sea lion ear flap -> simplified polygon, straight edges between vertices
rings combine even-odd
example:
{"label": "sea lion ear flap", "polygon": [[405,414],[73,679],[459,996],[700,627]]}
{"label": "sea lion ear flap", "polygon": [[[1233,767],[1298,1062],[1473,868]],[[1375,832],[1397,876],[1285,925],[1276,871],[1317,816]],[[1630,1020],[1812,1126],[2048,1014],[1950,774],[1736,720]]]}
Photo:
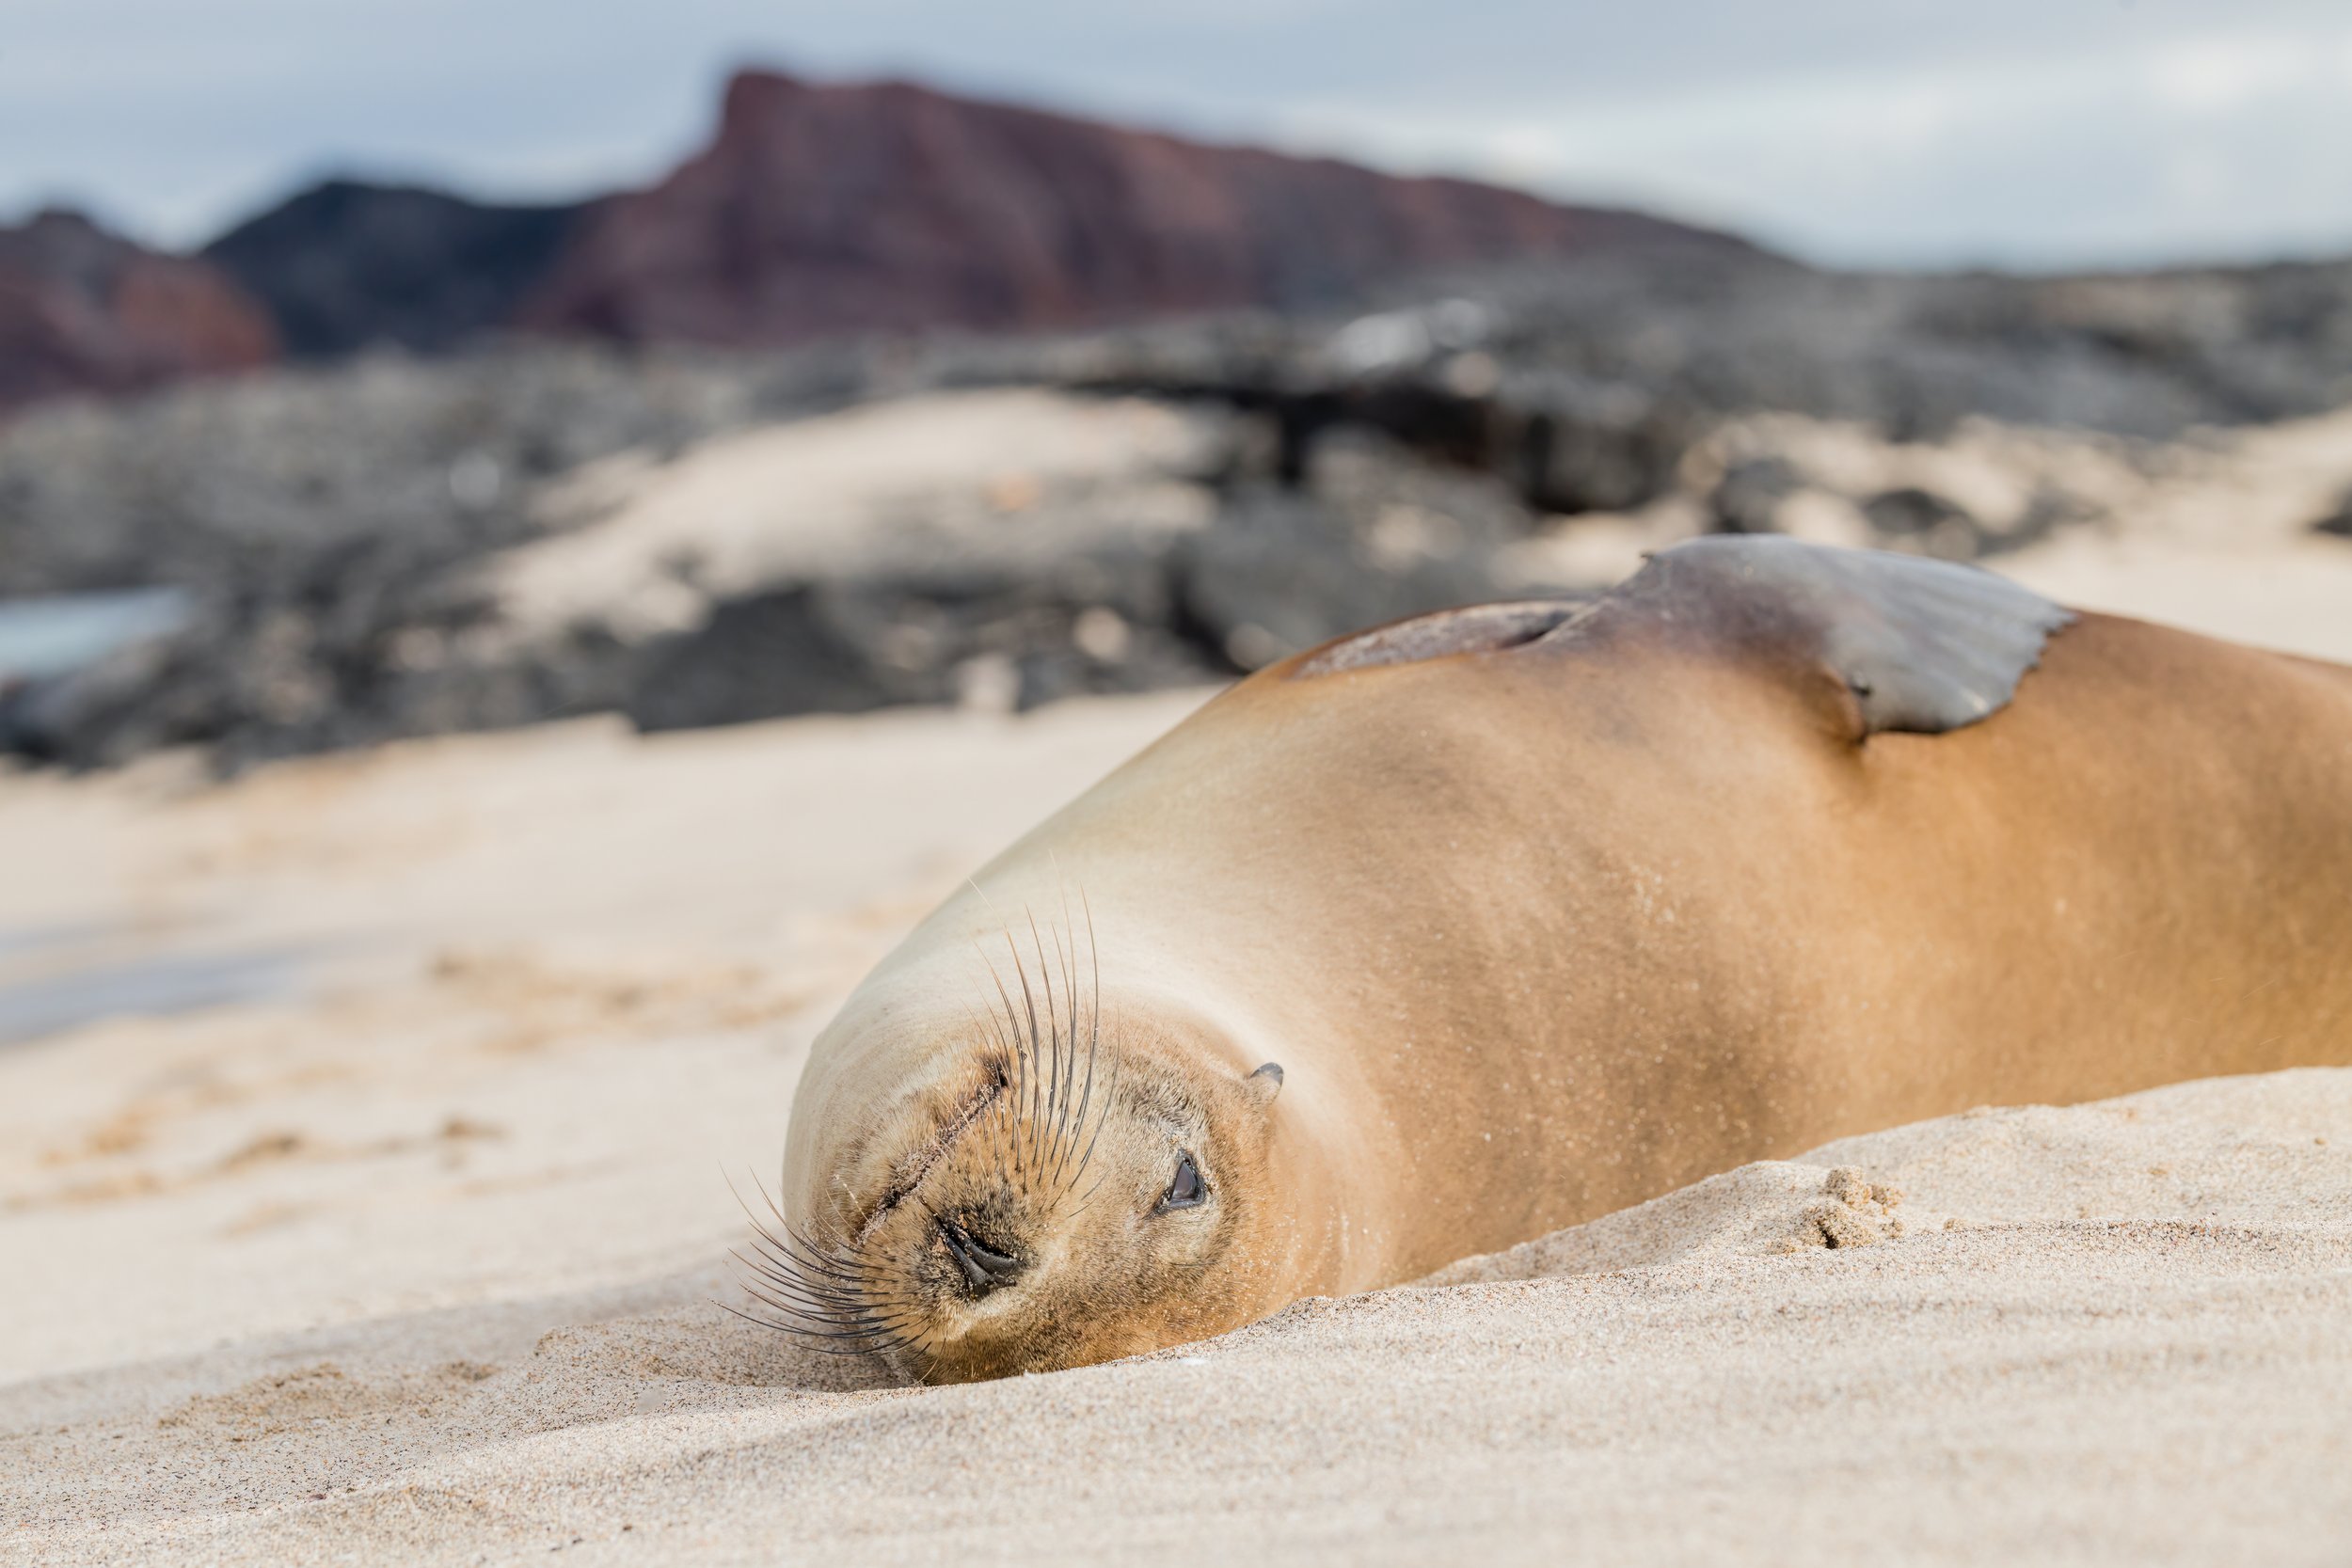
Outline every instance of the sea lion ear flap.
{"label": "sea lion ear flap", "polygon": [[1279,1063],[1267,1062],[1259,1067],[1244,1080],[1244,1088],[1261,1109],[1271,1104],[1282,1086],[1284,1080],[1284,1071]]}

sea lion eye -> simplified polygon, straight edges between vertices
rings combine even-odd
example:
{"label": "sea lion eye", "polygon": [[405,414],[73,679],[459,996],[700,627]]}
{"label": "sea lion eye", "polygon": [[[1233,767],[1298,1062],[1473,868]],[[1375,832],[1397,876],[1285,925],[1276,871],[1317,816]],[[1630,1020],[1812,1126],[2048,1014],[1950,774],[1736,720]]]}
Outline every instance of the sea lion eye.
{"label": "sea lion eye", "polygon": [[1188,1151],[1180,1151],[1178,1164],[1170,1183],[1158,1206],[1160,1212],[1197,1206],[1205,1200],[1206,1189],[1200,1180],[1193,1158]]}

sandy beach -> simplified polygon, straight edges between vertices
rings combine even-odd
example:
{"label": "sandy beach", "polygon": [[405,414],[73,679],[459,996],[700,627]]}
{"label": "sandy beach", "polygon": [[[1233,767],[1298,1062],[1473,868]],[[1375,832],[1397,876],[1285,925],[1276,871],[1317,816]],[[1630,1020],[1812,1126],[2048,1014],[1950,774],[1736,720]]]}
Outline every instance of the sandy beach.
{"label": "sandy beach", "polygon": [[[727,1185],[772,1169],[807,1042],[857,975],[990,852],[1176,721],[1205,692],[1066,702],[1021,718],[920,710],[643,737],[602,719],[277,764],[222,784],[174,755],[100,776],[0,775],[0,1559],[31,1562],[505,1561],[557,1551],[653,1561],[1437,1560],[2344,1561],[2352,1516],[2352,1068],[2180,1085],[2095,1106],[1985,1109],[1743,1168],[1407,1289],[1299,1306],[1237,1335],[1135,1362],[964,1388],[907,1389],[730,1319],[724,1253],[742,1227]],[[2247,634],[2264,570],[2312,591],[2259,598],[2262,641],[2344,656],[2342,603],[2283,556],[2238,551],[2240,580],[2200,589],[2199,558],[2158,541],[2019,559],[2018,576],[2090,601]]]}
{"label": "sandy beach", "polygon": [[1711,1568],[2352,1568],[2352,3],[1684,6],[377,6],[51,0],[0,14],[0,1568],[841,1564]]}

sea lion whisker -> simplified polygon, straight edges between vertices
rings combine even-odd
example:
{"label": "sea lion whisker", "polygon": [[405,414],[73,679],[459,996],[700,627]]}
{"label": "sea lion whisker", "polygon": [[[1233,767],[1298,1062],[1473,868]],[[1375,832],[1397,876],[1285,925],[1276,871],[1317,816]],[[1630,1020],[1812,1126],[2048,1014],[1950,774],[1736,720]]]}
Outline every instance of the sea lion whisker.
{"label": "sea lion whisker", "polygon": [[838,1341],[861,1337],[866,1341],[885,1330],[877,1319],[849,1318],[792,1294],[771,1281],[764,1286],[737,1278],[737,1286],[754,1300],[813,1323],[823,1323],[823,1328],[809,1328],[809,1333],[818,1333]]}
{"label": "sea lion whisker", "polygon": [[[1079,1091],[1079,1034],[1087,1020],[1078,960],[1076,927],[1071,919],[1066,889],[1064,893],[1063,932],[1068,936],[1067,986],[1071,1001],[1071,1023],[1069,1042],[1069,1088],[1057,1134],[1064,1145],[1062,1164],[1066,1164],[1077,1132],[1083,1130],[1082,1100]],[[1092,1066],[1089,1049],[1089,1071]]]}
{"label": "sea lion whisker", "polygon": [[797,1231],[760,1180],[755,1175],[750,1178],[783,1234],[774,1234],[742,1198],[730,1175],[725,1180],[755,1233],[800,1267],[836,1278],[847,1278],[828,1249],[819,1246]]}
{"label": "sea lion whisker", "polygon": [[1077,1043],[1081,1019],[1080,1002],[1065,899],[1062,924],[1055,927],[1055,958],[1062,973],[1064,1019],[1060,1040],[1063,1062],[1060,1096],[1057,1103],[1055,1136],[1057,1148],[1066,1132],[1068,1112],[1073,1101],[1076,1085]]}
{"label": "sea lion whisker", "polygon": [[[975,939],[974,950],[996,992],[1003,1009],[1001,1019],[996,1007],[988,1005],[984,990],[981,993],[982,1005],[993,1036],[1005,1057],[1001,1070],[1009,1083],[1009,1104],[1017,1104],[1024,1091],[1025,1059],[1018,1037],[1017,1022],[1011,1034],[1007,1033],[1002,1020],[1011,1020],[1012,1013],[1009,996],[991,959]],[[1017,1172],[1019,1164],[1017,1139],[1008,1148],[1002,1136],[1010,1122],[1006,1113],[1009,1106],[1000,1104],[998,1121],[1000,1165]]]}
{"label": "sea lion whisker", "polygon": [[1039,926],[1033,911],[1025,905],[1024,912],[1030,928],[1040,967],[1040,985],[1045,996],[1045,1038],[1041,1048],[1048,1053],[1045,1097],[1039,1124],[1033,1132],[1043,1143],[1040,1163],[1041,1168],[1053,1156],[1053,1119],[1061,1093],[1061,1027],[1054,987],[1053,965],[1047,957]]}
{"label": "sea lion whisker", "polygon": [[[990,959],[983,951],[982,959],[1001,999],[1015,1045],[1016,1059],[1021,1069],[1020,1077],[1014,1087],[1014,1100],[1016,1110],[1023,1098],[1034,1098],[1033,1053],[1021,1047],[1021,1026],[1008,989]],[[1019,1175],[1025,1164],[1019,1132],[1019,1118],[1016,1113],[1013,1122],[1014,1171]],[[1014,951],[1014,960],[1018,969],[1018,953]],[[1009,931],[1006,935],[1009,949],[1010,940]]]}
{"label": "sea lion whisker", "polygon": [[1057,1138],[1065,1135],[1076,1080],[1078,1036],[1082,1021],[1082,1003],[1076,961],[1076,934],[1071,916],[1068,887],[1065,882],[1061,887],[1062,921],[1056,933],[1056,951],[1063,965],[1066,996],[1070,1014],[1067,1037],[1068,1068],[1062,1115],[1057,1120]]}
{"label": "sea lion whisker", "polygon": [[[895,1306],[886,1313],[879,1312],[853,1318],[846,1318],[808,1310],[803,1305],[791,1307],[800,1317],[820,1324],[838,1325],[837,1330],[830,1326],[817,1330],[830,1338],[882,1339],[901,1334],[912,1314],[927,1304],[911,1302]],[[787,1303],[768,1300],[767,1305],[783,1308]],[[747,1293],[759,1297],[759,1291],[746,1286]]]}
{"label": "sea lion whisker", "polygon": [[[711,1304],[731,1314],[766,1329],[791,1334],[799,1338],[820,1338],[824,1331],[813,1329],[803,1323],[790,1321],[798,1315],[787,1311],[783,1322],[746,1312],[722,1300],[711,1298]],[[859,1347],[858,1353],[864,1354],[864,1347]]]}
{"label": "sea lion whisker", "polygon": [[852,1275],[811,1248],[788,1236],[780,1236],[770,1230],[760,1222],[754,1220],[752,1226],[755,1242],[763,1254],[780,1266],[789,1268],[797,1273],[844,1286],[857,1283]]}
{"label": "sea lion whisker", "polygon": [[827,1328],[847,1330],[863,1327],[879,1321],[877,1314],[805,1293],[788,1280],[780,1279],[737,1254],[730,1255],[740,1270],[749,1270],[756,1278],[746,1280],[739,1271],[736,1283],[749,1294],[778,1310],[786,1310]]}
{"label": "sea lion whisker", "polygon": [[[1032,1062],[1041,1049],[1034,996],[1021,956],[1009,929],[1005,934],[1009,950],[1011,954],[1027,1015],[1028,1037]],[[1041,1106],[1038,1098],[1042,1074],[1041,1070],[1032,1075],[1030,1115],[1026,1131],[1033,1146]]]}
{"label": "sea lion whisker", "polygon": [[973,986],[980,1006],[977,1010],[970,1002],[963,1006],[966,1023],[976,1037],[984,1043],[993,1043],[1001,1051],[1009,1054],[1009,1049],[991,1012],[987,1008],[985,993],[980,992],[976,980]]}
{"label": "sea lion whisker", "polygon": [[1109,1173],[1105,1171],[1102,1176],[1098,1176],[1095,1181],[1078,1200],[1076,1205],[1070,1212],[1073,1218],[1084,1213],[1090,1208],[1095,1197],[1101,1189]]}
{"label": "sea lion whisker", "polygon": [[854,1338],[870,1339],[882,1337],[888,1331],[882,1323],[844,1318],[828,1309],[819,1307],[783,1291],[738,1279],[737,1283],[746,1295],[779,1312],[802,1321],[796,1331],[815,1337],[840,1339]]}
{"label": "sea lion whisker", "polygon": [[854,1302],[835,1301],[807,1294],[760,1270],[734,1253],[736,1262],[757,1273],[765,1283],[754,1283],[738,1276],[738,1285],[751,1297],[774,1309],[804,1321],[800,1332],[842,1338],[877,1338],[898,1333],[906,1309],[918,1309],[926,1304],[916,1298],[890,1298]]}
{"label": "sea lion whisker", "polygon": [[[814,1267],[823,1272],[823,1264],[803,1259],[797,1255],[790,1227],[779,1212],[775,1220],[786,1234],[780,1235],[771,1229],[736,1189],[731,1177],[725,1177],[731,1192],[743,1211],[757,1243],[796,1269]],[[761,1195],[773,1212],[774,1205],[761,1187]]]}
{"label": "sea lion whisker", "polygon": [[[1121,1069],[1120,1061],[1115,1053],[1109,1065],[1109,1072],[1105,1082],[1103,1104],[1086,1148],[1063,1189],[1064,1194],[1074,1186],[1090,1164],[1116,1098]],[[1098,1188],[1102,1179],[1097,1178]]]}
{"label": "sea lion whisker", "polygon": [[[1056,1048],[1057,1063],[1067,1059],[1061,1069],[1059,1090],[1055,1101],[1049,1135],[1052,1163],[1044,1180],[1050,1188],[1067,1158],[1067,1129],[1076,1076],[1076,1042],[1079,1019],[1074,970],[1066,950],[1061,927],[1057,929],[1055,957],[1063,971],[1065,1002],[1069,1015],[1066,1030],[1057,1032]],[[1064,913],[1067,926],[1066,896]]]}
{"label": "sea lion whisker", "polygon": [[789,1301],[795,1309],[814,1321],[844,1327],[859,1326],[874,1320],[873,1303],[849,1294],[812,1289],[795,1275],[761,1266],[737,1253],[730,1253],[738,1271],[738,1282],[745,1291],[777,1307],[784,1304],[780,1297]]}
{"label": "sea lion whisker", "polygon": [[[1099,951],[1089,904],[1083,887],[1079,890],[1081,906],[1085,912],[1089,958],[1091,968],[1093,1000],[1089,1015],[1089,1038],[1084,1086],[1079,1096],[1074,1115],[1075,1128],[1070,1137],[1070,1145],[1074,1148],[1077,1136],[1083,1133],[1093,1090],[1101,1032],[1101,998]],[[1075,1074],[1074,1018],[1073,1014],[1073,1078]],[[1065,924],[1069,925],[1067,900],[1065,895]],[[1074,963],[1075,933],[1073,927],[1073,947]],[[1059,1180],[1061,1173],[1058,1165],[1054,1178]],[[1085,1162],[1083,1158],[1078,1168],[1082,1173]],[[1073,975],[1073,991],[1076,990]]]}
{"label": "sea lion whisker", "polygon": [[863,1299],[866,1282],[855,1272],[830,1265],[826,1261],[771,1241],[771,1255],[778,1264],[799,1277],[813,1292],[828,1292],[845,1301]]}
{"label": "sea lion whisker", "polygon": [[[1089,907],[1086,905],[1085,891],[1080,888],[1081,905],[1085,907],[1089,954],[1093,978],[1093,1003],[1089,1011],[1089,1037],[1084,1085],[1074,1111],[1074,1126],[1069,1136],[1069,1146],[1074,1148],[1077,1138],[1085,1133],[1086,1119],[1094,1085],[1101,1030],[1100,975],[1099,950],[1094,934]],[[1073,1074],[1075,1078],[1075,1023],[1073,1015]],[[1062,1167],[1057,1165],[1053,1179],[1057,1181],[1061,1179]],[[1073,950],[1074,962],[1075,937],[1073,927]],[[1078,1170],[1083,1171],[1085,1160],[1082,1156]],[[1067,905],[1065,899],[1065,921],[1067,925]],[[1073,990],[1074,996],[1076,989],[1073,976]],[[1089,1157],[1092,1147],[1089,1141]]]}
{"label": "sea lion whisker", "polygon": [[847,1287],[820,1279],[811,1280],[795,1259],[761,1254],[757,1259],[747,1258],[731,1248],[728,1254],[744,1267],[782,1289],[789,1290],[833,1313],[861,1311],[870,1303],[866,1291],[854,1287]]}
{"label": "sea lion whisker", "polygon": [[1012,1166],[1008,1141],[1014,1078],[1011,1058],[1008,1054],[993,1062],[993,1075],[998,1087],[998,1096],[991,1109],[989,1124],[990,1168],[1001,1172],[1009,1172]]}
{"label": "sea lion whisker", "polygon": [[1008,990],[986,950],[974,939],[974,951],[997,992],[1003,1010],[1001,1018],[996,1009],[988,1005],[986,990],[980,990],[977,980],[973,982],[975,990],[979,992],[982,1008],[992,1033],[1002,1046],[1019,1055],[1023,1051],[1018,1022]]}
{"label": "sea lion whisker", "polygon": [[[999,1053],[986,1060],[997,1101],[990,1106],[988,1134],[993,1168],[1005,1169],[1003,1134],[1006,1124],[1000,1097],[1011,1083],[1009,1061],[1011,1054],[999,1033],[993,1030],[993,1020],[991,1031]],[[966,1005],[967,1022],[973,1027],[976,1037],[981,1036],[979,1018]],[[985,994],[981,993],[981,1003],[985,1007]]]}
{"label": "sea lion whisker", "polygon": [[756,1258],[748,1258],[731,1247],[727,1255],[744,1268],[782,1289],[789,1289],[807,1296],[812,1301],[831,1305],[839,1298],[807,1286],[797,1272],[787,1263],[763,1254]]}
{"label": "sea lion whisker", "polygon": [[[776,1197],[769,1194],[762,1180],[754,1172],[747,1171],[747,1180],[751,1180],[768,1210],[786,1235],[797,1241],[801,1240],[788,1219],[784,1213]],[[764,1224],[741,1197],[739,1191],[736,1189],[731,1176],[726,1177],[730,1190],[755,1227],[764,1230]]]}
{"label": "sea lion whisker", "polygon": [[829,1355],[872,1357],[900,1347],[875,1345],[840,1346],[808,1342],[814,1338],[808,1330],[790,1323],[774,1322],[741,1310],[713,1298],[712,1305],[745,1322],[765,1329],[790,1334],[802,1341],[810,1353]]}
{"label": "sea lion whisker", "polygon": [[1008,1136],[1009,1123],[1007,1106],[1001,1100],[992,1111],[989,1134],[990,1151],[990,1168],[1004,1173],[1009,1184],[1012,1180]]}

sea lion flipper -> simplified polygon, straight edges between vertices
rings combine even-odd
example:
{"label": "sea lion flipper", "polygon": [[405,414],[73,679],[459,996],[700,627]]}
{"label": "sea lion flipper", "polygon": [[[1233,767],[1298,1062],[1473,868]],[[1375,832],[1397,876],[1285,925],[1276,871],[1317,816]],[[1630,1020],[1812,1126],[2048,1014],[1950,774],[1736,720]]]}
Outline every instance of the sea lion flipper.
{"label": "sea lion flipper", "polygon": [[1885,730],[1936,735],[1973,723],[2004,707],[2051,636],[2076,619],[2071,611],[1995,575],[1966,565],[1885,552],[1832,548],[1777,536],[1712,536],[1662,550],[1604,601],[1599,613],[1561,630],[1568,636],[1599,634],[1612,626],[1665,624],[1695,641],[1741,659],[1770,663],[1802,676],[1826,672],[1844,687],[1837,699],[1857,741]]}
{"label": "sea lion flipper", "polygon": [[1617,635],[1659,632],[1757,668],[1777,670],[1822,699],[1831,727],[1856,743],[1885,730],[1936,735],[1976,722],[2007,705],[2052,635],[2075,620],[2073,612],[2008,580],[1974,567],[1913,556],[1817,546],[1781,536],[1711,536],[1684,543],[1652,556],[1643,569],[1597,602],[1537,601],[1474,606],[1409,619],[1343,638],[1299,657],[1287,678],[1306,679],[1454,657],[1591,650]]}

